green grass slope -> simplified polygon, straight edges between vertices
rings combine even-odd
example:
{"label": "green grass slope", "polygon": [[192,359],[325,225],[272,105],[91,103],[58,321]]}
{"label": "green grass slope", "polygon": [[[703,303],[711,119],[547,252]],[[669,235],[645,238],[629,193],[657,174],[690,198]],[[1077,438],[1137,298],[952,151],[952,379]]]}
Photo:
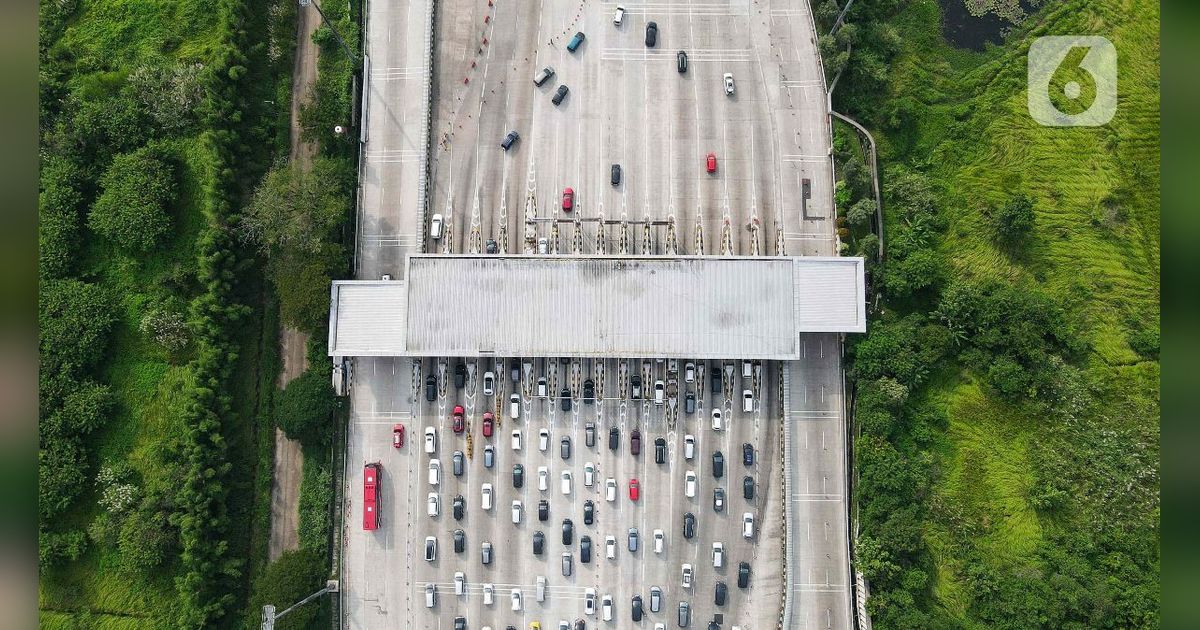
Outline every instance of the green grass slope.
{"label": "green grass slope", "polygon": [[[951,280],[998,278],[1014,284],[1036,285],[1060,306],[1086,349],[1062,370],[1072,389],[1053,407],[1003,401],[968,369],[955,363],[940,371],[911,408],[937,411],[949,421],[928,450],[930,477],[927,514],[921,528],[930,568],[927,600],[914,602],[946,627],[1156,627],[1156,612],[1130,613],[1158,609],[1159,407],[1157,343],[1159,308],[1159,5],[1149,0],[1071,1],[1046,5],[1000,45],[979,53],[950,48],[941,38],[939,8],[934,2],[907,4],[894,21],[904,44],[891,66],[889,100],[904,102],[901,123],[878,134],[883,166],[902,164],[921,170],[941,187],[939,211],[947,223],[936,247]],[[1091,128],[1050,128],[1039,125],[1027,114],[1026,55],[1034,37],[1054,34],[1102,34],[1114,43],[1119,57],[1117,114],[1108,125]],[[1036,218],[1029,244],[1015,252],[996,246],[986,211],[1022,191],[1035,198]]]}

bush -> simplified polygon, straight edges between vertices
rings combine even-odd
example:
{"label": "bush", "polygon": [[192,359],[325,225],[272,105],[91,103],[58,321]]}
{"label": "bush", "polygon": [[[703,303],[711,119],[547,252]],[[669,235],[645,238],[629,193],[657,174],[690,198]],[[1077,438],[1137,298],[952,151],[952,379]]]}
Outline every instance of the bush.
{"label": "bush", "polygon": [[126,516],[120,530],[118,545],[121,568],[130,575],[146,575],[165,560],[174,543],[173,529],[168,527],[167,516],[155,510],[144,508],[134,511]]}
{"label": "bush", "polygon": [[183,314],[165,307],[154,307],[144,315],[139,325],[139,331],[162,347],[169,353],[177,353],[187,346],[190,336]]}
{"label": "bush", "polygon": [[276,415],[276,424],[292,439],[298,439],[309,445],[316,446],[323,446],[328,444],[332,434],[333,414],[337,407],[334,394],[330,380],[317,371],[309,370],[292,381],[278,394],[275,411]]}
{"label": "bush", "polygon": [[330,246],[321,254],[308,256],[294,255],[284,255],[269,261],[268,272],[279,300],[280,317],[287,324],[312,333],[320,330],[328,324],[330,292],[330,285],[334,270],[340,269],[342,265],[340,248]]}
{"label": "bush", "polygon": [[846,214],[848,222],[855,227],[864,227],[870,225],[876,213],[876,204],[872,198],[864,197],[852,205]]}
{"label": "bush", "polygon": [[85,455],[77,440],[53,440],[39,451],[39,511],[42,523],[49,523],[66,508],[84,489],[87,482],[84,470],[86,466]]}
{"label": "bush", "polygon": [[39,199],[39,272],[42,278],[55,278],[67,276],[73,269],[81,242],[80,229],[80,213],[83,202],[81,173],[73,163],[60,157],[49,156],[43,160],[40,177],[41,187]]}
{"label": "bush", "polygon": [[114,404],[112,393],[108,386],[85,380],[69,390],[62,401],[61,407],[43,419],[39,427],[43,443],[50,440],[67,439],[88,434],[105,424]]}
{"label": "bush", "polygon": [[1001,206],[991,208],[988,213],[998,243],[1003,246],[1011,248],[1019,246],[1027,239],[1034,225],[1035,218],[1034,199],[1026,194],[1018,194]]}
{"label": "bush", "polygon": [[44,569],[52,567],[63,561],[74,561],[79,559],[87,549],[88,535],[83,530],[72,530],[64,532],[53,532],[42,529],[39,533],[39,566]]}
{"label": "bush", "polygon": [[145,252],[151,250],[171,231],[171,221],[166,208],[175,200],[176,188],[174,170],[158,151],[150,148],[143,148],[133,152],[116,156],[100,181],[103,191],[95,203],[89,216],[89,225],[94,231],[111,240],[121,248],[134,252]]}
{"label": "bush", "polygon": [[[328,575],[328,568],[323,555],[310,550],[300,549],[285,552],[276,560],[267,566],[260,577],[256,580],[252,591],[254,595],[247,613],[247,627],[259,627],[262,606],[273,604],[279,612],[322,588]],[[280,630],[302,630],[315,624],[320,607],[316,601],[295,610],[276,622],[275,629]]]}
{"label": "bush", "polygon": [[100,286],[75,280],[57,280],[42,284],[39,302],[39,331],[41,336],[39,346],[42,371],[72,374],[93,367],[106,350],[108,337],[115,320],[111,298]]}
{"label": "bush", "polygon": [[299,524],[300,548],[311,550],[324,554],[328,551],[332,519],[330,509],[333,498],[331,473],[324,463],[313,457],[306,457],[304,461],[302,482],[299,503]]}

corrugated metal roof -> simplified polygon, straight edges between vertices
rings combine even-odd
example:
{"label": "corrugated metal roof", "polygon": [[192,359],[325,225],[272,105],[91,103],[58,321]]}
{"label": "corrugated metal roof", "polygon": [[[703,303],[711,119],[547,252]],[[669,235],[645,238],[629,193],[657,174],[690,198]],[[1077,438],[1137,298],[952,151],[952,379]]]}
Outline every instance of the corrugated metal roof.
{"label": "corrugated metal roof", "polygon": [[404,282],[338,282],[332,291],[330,354],[336,356],[539,356],[725,358],[789,359],[798,356],[798,332],[865,331],[862,259],[850,258],[780,257],[708,257],[411,255]]}

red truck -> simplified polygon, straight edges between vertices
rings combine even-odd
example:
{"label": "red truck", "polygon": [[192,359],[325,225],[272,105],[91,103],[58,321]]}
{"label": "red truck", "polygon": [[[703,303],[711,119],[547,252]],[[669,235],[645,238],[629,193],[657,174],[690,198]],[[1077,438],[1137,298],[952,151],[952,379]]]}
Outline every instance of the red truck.
{"label": "red truck", "polygon": [[378,513],[379,503],[379,473],[381,469],[381,463],[376,462],[366,464],[364,468],[364,495],[363,528],[368,531],[377,529],[379,521]]}

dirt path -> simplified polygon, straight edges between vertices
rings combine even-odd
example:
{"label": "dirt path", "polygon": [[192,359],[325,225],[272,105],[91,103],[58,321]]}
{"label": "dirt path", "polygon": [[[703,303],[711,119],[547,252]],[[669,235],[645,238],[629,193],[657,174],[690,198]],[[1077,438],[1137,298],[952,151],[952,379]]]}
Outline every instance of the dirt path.
{"label": "dirt path", "polygon": [[[271,526],[269,544],[269,560],[275,560],[284,551],[298,548],[299,510],[299,499],[303,462],[303,457],[299,442],[287,439],[281,430],[276,428],[271,509]],[[294,65],[290,120],[290,159],[303,169],[308,169],[317,150],[316,145],[301,140],[300,110],[317,78],[317,58],[318,48],[312,41],[312,35],[320,23],[320,16],[311,5],[299,7],[297,17],[297,45]],[[280,332],[280,350],[282,368],[277,385],[281,388],[308,369],[306,351],[308,335],[292,327],[284,327]]]}

